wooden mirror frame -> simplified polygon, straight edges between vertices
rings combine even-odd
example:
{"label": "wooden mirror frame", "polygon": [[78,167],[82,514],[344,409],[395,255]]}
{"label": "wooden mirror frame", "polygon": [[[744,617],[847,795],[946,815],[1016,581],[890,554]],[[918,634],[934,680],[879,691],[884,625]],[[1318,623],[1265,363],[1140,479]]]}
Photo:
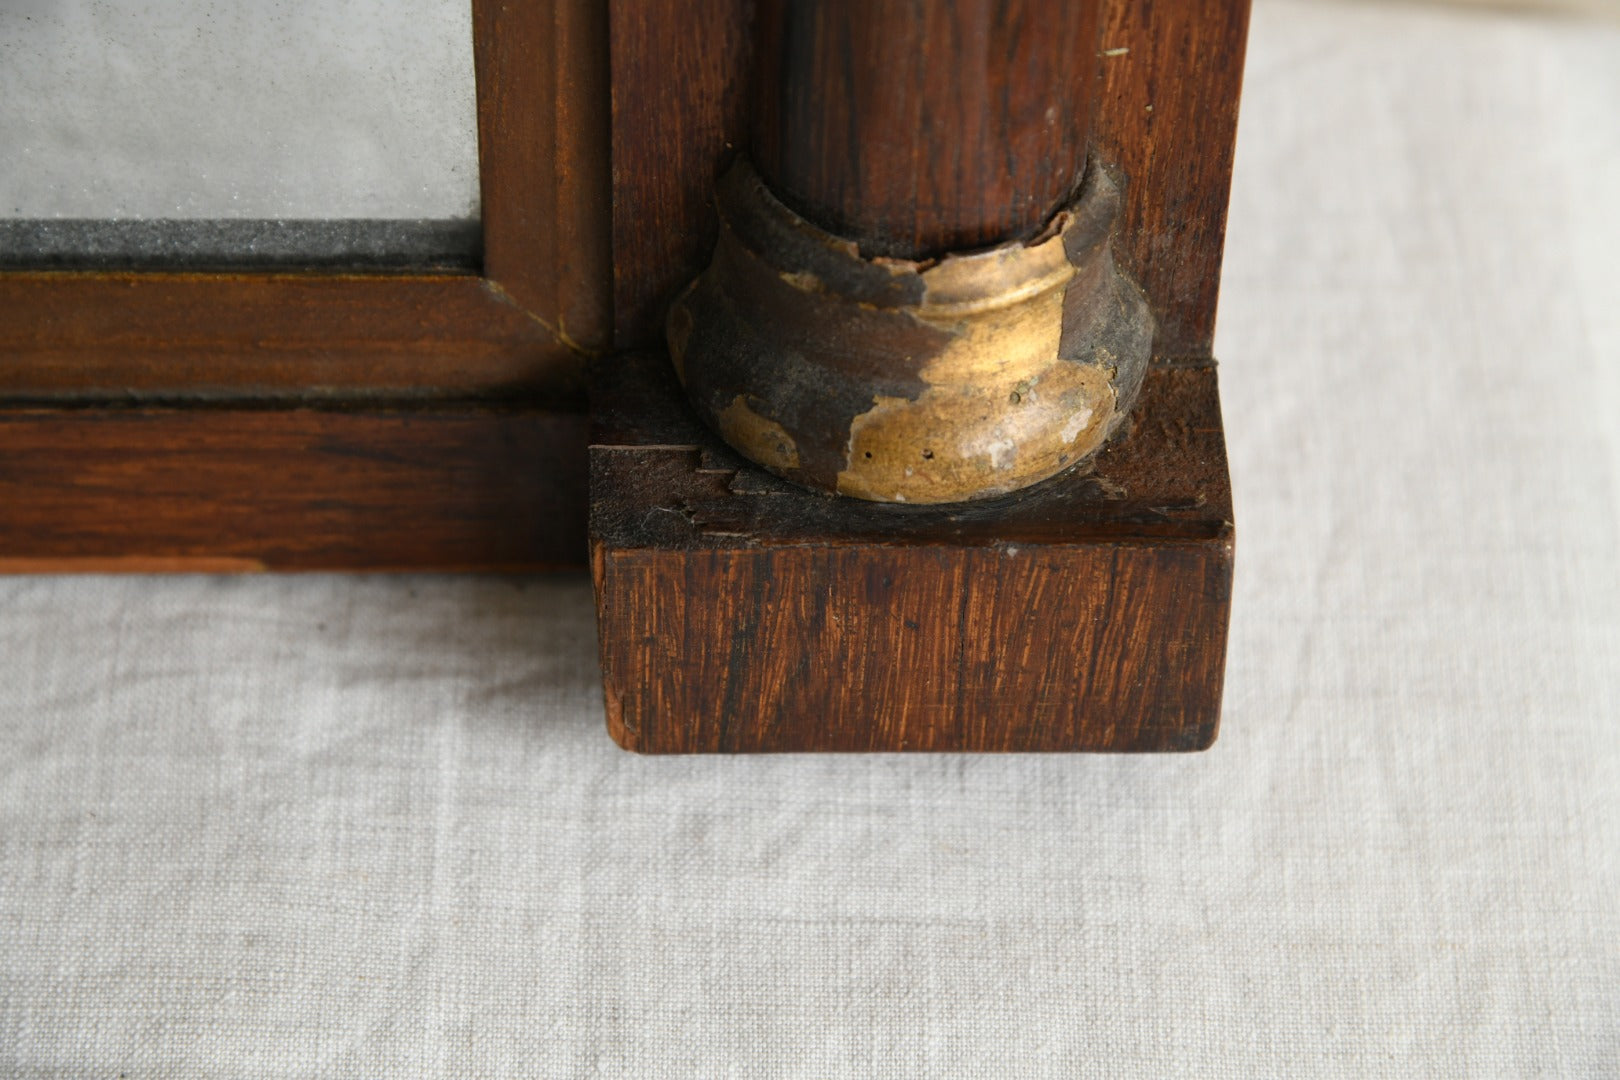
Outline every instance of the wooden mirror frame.
{"label": "wooden mirror frame", "polygon": [[[484,274],[0,273],[0,567],[8,569],[528,569],[585,564],[588,427],[582,377],[587,355],[659,351],[663,309],[705,263],[714,242],[713,182],[747,131],[751,0],[538,0],[521,6],[474,0],[485,245]],[[1248,4],[1104,0],[1091,140],[1127,179],[1115,255],[1146,293],[1157,324],[1155,366],[1209,365]]]}
{"label": "wooden mirror frame", "polygon": [[0,274],[0,569],[523,568],[580,564],[584,550],[584,357],[609,347],[611,332],[606,11],[593,0],[473,1],[483,248],[482,272],[112,272],[52,270]]}
{"label": "wooden mirror frame", "polygon": [[155,398],[259,398],[279,394],[368,394],[495,395],[539,390],[565,392],[577,375],[577,354],[607,345],[609,263],[603,239],[607,227],[606,114],[599,94],[605,54],[600,15],[579,0],[513,5],[473,0],[483,251],[482,272],[291,273],[97,272],[49,271],[0,273],[0,393],[12,400],[108,397],[133,393]]}
{"label": "wooden mirror frame", "polygon": [[[1120,185],[1110,251],[1151,312],[1152,339],[1137,416],[1093,464],[981,508],[902,518],[759,478],[683,405],[662,340],[665,312],[716,250],[715,181],[748,143],[757,42],[756,0],[541,0],[519,7],[474,0],[485,260],[482,274],[123,274],[56,272],[0,275],[0,569],[530,569],[585,565],[588,533],[610,730],[625,747],[648,752],[804,750],[1196,750],[1217,734],[1235,537],[1212,344],[1248,12],[1248,0],[1096,0],[1096,48],[1075,47],[1073,62],[1093,89],[1069,119]],[[868,44],[925,83],[938,77],[938,56],[880,38]],[[798,151],[816,161],[830,130],[811,131]],[[950,21],[990,9],[940,5],[931,14]],[[848,27],[864,13],[855,5],[826,9]]]}

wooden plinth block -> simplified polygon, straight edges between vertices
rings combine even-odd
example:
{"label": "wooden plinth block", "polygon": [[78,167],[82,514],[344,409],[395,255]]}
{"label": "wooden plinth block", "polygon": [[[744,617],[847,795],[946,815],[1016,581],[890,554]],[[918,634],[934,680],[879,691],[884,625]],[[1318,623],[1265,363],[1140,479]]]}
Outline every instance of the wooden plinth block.
{"label": "wooden plinth block", "polygon": [[1210,746],[1218,726],[1233,560],[1231,504],[1214,365],[1155,367],[1146,375],[1132,430],[1099,456],[1091,473],[1066,475],[997,501],[947,507],[884,506],[808,492],[749,465],[697,423],[682,400],[663,356],[620,356],[597,364],[593,376],[591,551],[610,732],[627,749],[650,753],[805,751],[1189,751]]}

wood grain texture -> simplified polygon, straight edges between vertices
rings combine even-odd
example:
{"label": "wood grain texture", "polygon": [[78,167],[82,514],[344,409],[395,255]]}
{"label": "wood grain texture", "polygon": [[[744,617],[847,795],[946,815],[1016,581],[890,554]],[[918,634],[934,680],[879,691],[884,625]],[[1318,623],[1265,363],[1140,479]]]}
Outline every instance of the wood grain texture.
{"label": "wood grain texture", "polygon": [[[1081,51],[1074,61],[1097,77],[1091,116],[1068,118],[1074,130],[1091,129],[1093,143],[1118,166],[1126,182],[1126,207],[1116,243],[1121,263],[1144,287],[1159,325],[1155,354],[1175,360],[1210,357],[1229,182],[1249,7],[1248,0],[1100,0],[1100,47]],[[612,14],[615,301],[617,347],[657,347],[668,301],[705,266],[715,238],[712,182],[748,134],[750,82],[751,0],[614,0]]]}
{"label": "wood grain texture", "polygon": [[712,203],[713,185],[735,148],[745,142],[752,69],[749,0],[610,0],[612,95],[612,220],[614,279],[615,346],[657,343],[668,302],[702,267],[713,248],[717,228]]}
{"label": "wood grain texture", "polygon": [[1155,352],[1165,358],[1207,358],[1211,356],[1249,13],[1249,0],[1178,0],[1103,0],[1102,81],[1092,122],[1093,140],[1105,158],[1117,162],[1128,179],[1124,212],[1114,244],[1120,264],[1137,279],[1153,306],[1158,323]]}
{"label": "wood grain texture", "polygon": [[101,274],[23,273],[0,275],[0,394],[9,399],[248,396],[354,394],[537,392],[567,396],[580,386],[579,358],[485,281],[472,276],[196,275],[153,273]]}
{"label": "wood grain texture", "polygon": [[647,753],[837,750],[1096,751],[1194,750],[1210,745],[1218,725],[1233,554],[1232,516],[1213,366],[1161,367],[1149,372],[1137,429],[1101,456],[1093,474],[1062,476],[1004,501],[953,507],[886,507],[808,493],[747,465],[700,428],[680,404],[657,359],[599,367],[594,378],[591,539],[609,727],[622,746]]}
{"label": "wood grain texture", "polygon": [[1097,50],[1097,0],[967,0],[919,5],[909,0],[758,0],[755,28],[755,72],[750,149],[752,161],[778,198],[821,228],[858,242],[864,254],[922,259],[1032,236],[1077,189],[1085,168],[1094,74],[1085,59]]}
{"label": "wood grain texture", "polygon": [[586,420],[582,414],[523,408],[440,408],[367,412],[216,409],[0,409],[0,571],[469,570],[533,570],[582,567],[585,553]]}
{"label": "wood grain texture", "polygon": [[583,351],[604,346],[611,336],[607,176],[606,15],[596,0],[541,0],[521,4],[480,0],[474,5],[485,261],[484,276],[444,274],[0,272],[0,395],[13,401],[96,398],[361,394],[458,397],[485,393],[578,394]]}
{"label": "wood grain texture", "polygon": [[473,0],[479,113],[480,167],[484,231],[484,274],[518,305],[548,325],[562,341],[590,350],[607,349],[611,340],[611,287],[608,53],[606,5],[599,0],[550,0],[518,4],[505,0]]}

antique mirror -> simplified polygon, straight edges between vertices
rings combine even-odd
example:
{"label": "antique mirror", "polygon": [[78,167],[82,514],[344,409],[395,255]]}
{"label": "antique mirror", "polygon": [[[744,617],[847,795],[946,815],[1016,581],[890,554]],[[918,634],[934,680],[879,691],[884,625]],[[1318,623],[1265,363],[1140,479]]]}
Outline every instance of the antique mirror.
{"label": "antique mirror", "polygon": [[477,118],[471,10],[466,0],[399,0],[388,5],[287,0],[258,4],[187,0],[13,0],[0,9],[0,138],[11,164],[0,176],[0,267],[11,269],[199,270],[334,269],[476,270],[480,264]]}
{"label": "antique mirror", "polygon": [[609,731],[643,752],[802,750],[1192,750],[1216,737],[1230,598],[1233,528],[1212,338],[1248,10],[1246,2],[943,0],[280,0],[17,0],[0,20],[0,133],[9,149],[0,191],[0,570],[590,569],[595,582]]}
{"label": "antique mirror", "polygon": [[595,237],[605,198],[601,19],[588,3],[504,5],[463,0],[282,0],[261,4],[232,0],[17,0],[0,9],[0,133],[9,154],[0,178],[0,390],[10,401],[141,396],[231,398],[396,393],[425,397],[577,392],[579,351],[603,344],[605,252]]}

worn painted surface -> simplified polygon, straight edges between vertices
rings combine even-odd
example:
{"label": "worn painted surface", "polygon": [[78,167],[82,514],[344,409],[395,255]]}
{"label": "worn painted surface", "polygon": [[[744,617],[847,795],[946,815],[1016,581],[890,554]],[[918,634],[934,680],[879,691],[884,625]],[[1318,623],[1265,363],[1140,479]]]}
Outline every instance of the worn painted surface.
{"label": "worn painted surface", "polygon": [[819,489],[876,501],[946,503],[987,497],[1026,487],[1082,461],[1104,443],[1128,409],[1142,378],[1152,335],[1145,301],[1113,265],[1107,237],[1118,205],[1117,189],[1104,170],[1093,163],[1078,200],[1033,241],[925,262],[863,257],[856,245],[821,231],[779,204],[743,161],[720,184],[722,231],[712,264],[675,304],[667,324],[671,355],[698,413],[741,453],[781,476]]}
{"label": "worn painted surface", "polygon": [[781,425],[761,415],[748,405],[746,395],[738,394],[730,405],[716,415],[717,428],[724,439],[751,459],[776,472],[785,473],[798,468],[799,460],[796,446],[793,439]]}

